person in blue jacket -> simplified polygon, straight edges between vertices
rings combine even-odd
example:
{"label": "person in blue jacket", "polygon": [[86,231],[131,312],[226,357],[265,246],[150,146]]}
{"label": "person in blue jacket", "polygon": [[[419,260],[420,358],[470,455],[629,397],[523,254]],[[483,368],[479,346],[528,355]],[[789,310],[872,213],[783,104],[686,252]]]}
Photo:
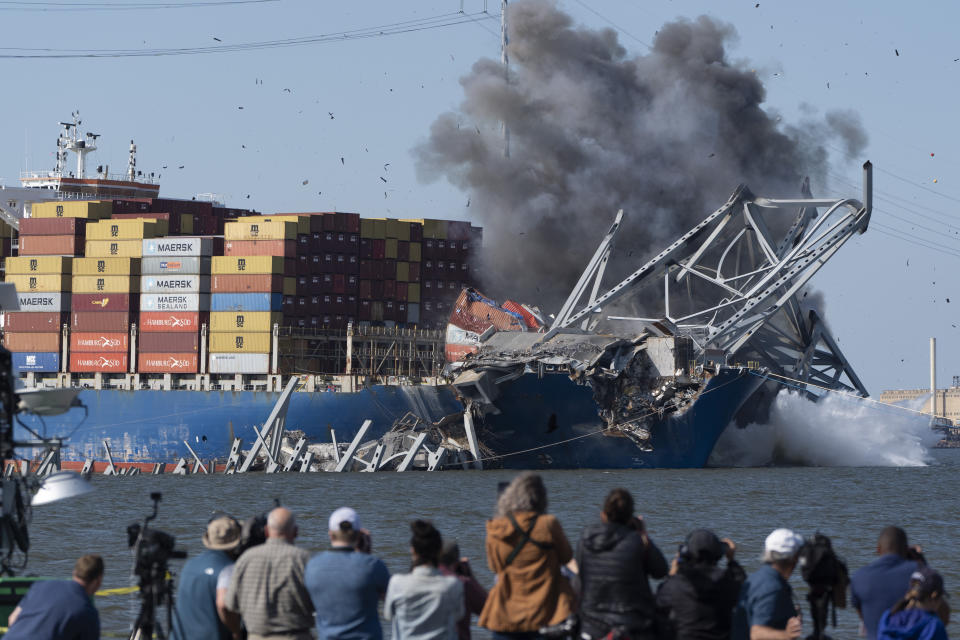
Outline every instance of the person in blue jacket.
{"label": "person in blue jacket", "polygon": [[881,617],[877,631],[877,640],[948,640],[945,623],[941,616],[948,616],[948,609],[945,605],[945,594],[943,580],[940,574],[925,565],[912,574],[909,584],[909,589],[902,599]]}

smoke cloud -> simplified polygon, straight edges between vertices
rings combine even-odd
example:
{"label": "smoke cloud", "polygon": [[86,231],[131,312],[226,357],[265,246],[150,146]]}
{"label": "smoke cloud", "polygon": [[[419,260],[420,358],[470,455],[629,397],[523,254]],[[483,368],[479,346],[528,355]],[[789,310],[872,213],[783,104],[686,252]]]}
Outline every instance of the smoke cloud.
{"label": "smoke cloud", "polygon": [[[747,183],[755,193],[773,196],[797,196],[804,175],[819,183],[827,169],[826,142],[832,142],[854,157],[866,145],[866,135],[853,112],[828,113],[821,119],[789,126],[764,107],[765,86],[749,68],[728,59],[727,48],[736,36],[734,27],[711,18],[681,19],[662,26],[650,53],[629,55],[612,29],[595,30],[578,26],[550,0],[519,0],[508,7],[510,80],[499,61],[481,58],[461,81],[465,95],[458,111],[441,114],[432,125],[428,139],[415,149],[419,176],[425,180],[446,179],[467,192],[475,222],[485,226],[481,282],[494,297],[521,299],[555,312],[574,283],[620,207],[625,210],[625,224],[618,235],[616,256],[621,260],[608,266],[608,284],[640,264],[725,202],[739,183]],[[505,158],[501,121],[509,125],[509,158]]]}

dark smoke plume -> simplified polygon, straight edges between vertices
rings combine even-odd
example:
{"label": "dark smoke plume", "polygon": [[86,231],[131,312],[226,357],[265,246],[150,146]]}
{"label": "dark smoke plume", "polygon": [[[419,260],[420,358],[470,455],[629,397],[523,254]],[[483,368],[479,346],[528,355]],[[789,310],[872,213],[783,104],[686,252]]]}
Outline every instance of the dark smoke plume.
{"label": "dark smoke plume", "polygon": [[[747,183],[756,194],[780,197],[797,195],[804,175],[821,184],[828,165],[824,143],[833,140],[855,157],[867,141],[856,113],[840,112],[789,128],[763,107],[766,91],[754,72],[728,59],[725,47],[736,35],[733,27],[708,17],[671,22],[660,29],[648,54],[629,56],[612,29],[594,30],[578,26],[550,0],[520,0],[510,5],[509,83],[500,62],[481,58],[461,81],[465,96],[458,112],[441,114],[431,127],[429,139],[415,150],[422,179],[446,178],[469,194],[474,222],[484,225],[484,255],[480,280],[494,297],[521,299],[555,312],[576,280],[619,207],[625,209],[625,224],[618,236],[616,253],[621,259],[607,270],[606,284],[639,265],[723,203],[740,183]],[[511,157],[505,158],[500,122],[509,123]]]}

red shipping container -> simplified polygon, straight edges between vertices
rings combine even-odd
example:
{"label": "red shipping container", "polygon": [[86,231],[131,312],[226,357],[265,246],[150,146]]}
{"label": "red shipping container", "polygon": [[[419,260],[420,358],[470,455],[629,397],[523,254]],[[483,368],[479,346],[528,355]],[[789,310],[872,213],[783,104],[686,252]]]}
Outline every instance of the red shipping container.
{"label": "red shipping container", "polygon": [[406,301],[408,296],[408,282],[396,282],[396,293],[395,298],[399,301]]}
{"label": "red shipping container", "polygon": [[138,357],[138,371],[142,373],[196,373],[198,369],[198,355],[194,353],[140,353]]}
{"label": "red shipping container", "polygon": [[194,333],[198,332],[201,323],[208,322],[207,315],[196,312],[142,312],[139,317],[140,332],[183,332]]}
{"label": "red shipping container", "polygon": [[269,274],[247,275],[229,274],[231,275],[215,275],[211,277],[211,293],[223,293],[282,292],[284,275],[276,274]]}
{"label": "red shipping container", "polygon": [[392,279],[396,279],[397,274],[397,270],[396,265],[397,261],[393,259],[387,259],[383,261],[383,269],[382,273],[381,278],[387,280]]}
{"label": "red shipping container", "polygon": [[447,240],[457,241],[470,240],[471,226],[470,222],[464,221],[449,221],[447,224]]}
{"label": "red shipping container", "polygon": [[383,300],[384,296],[384,280],[373,280],[371,286],[371,299],[375,301]]}
{"label": "red shipping container", "polygon": [[139,295],[112,293],[110,294],[72,294],[71,307],[73,311],[89,312],[110,311],[136,311],[139,306]]}
{"label": "red shipping container", "polygon": [[539,329],[541,325],[539,323],[533,315],[519,304],[509,300],[505,300],[501,306],[505,309],[521,315],[522,316],[527,327],[531,329]]}
{"label": "red shipping container", "polygon": [[372,261],[370,260],[360,259],[359,274],[362,278],[370,278],[372,275]]}
{"label": "red shipping container", "polygon": [[478,352],[478,346],[466,345],[447,344],[445,347],[445,354],[447,362],[457,362],[463,360],[467,355]]}
{"label": "red shipping container", "polygon": [[327,214],[322,217],[322,231],[334,231],[336,223],[335,222],[335,214]]}
{"label": "red shipping container", "polygon": [[359,254],[360,258],[365,259],[369,259],[373,257],[373,239],[367,238],[361,238],[359,244]]}
{"label": "red shipping container", "polygon": [[384,280],[383,283],[383,297],[386,299],[391,300],[395,298],[396,294],[396,280]]}
{"label": "red shipping container", "polygon": [[372,239],[372,257],[376,260],[381,260],[385,259],[385,255],[386,239]]}
{"label": "red shipping container", "polygon": [[359,297],[366,299],[372,299],[372,292],[371,281],[366,279],[360,281],[359,288]]}
{"label": "red shipping container", "polygon": [[98,332],[102,331],[113,332],[125,332],[129,331],[130,319],[130,315],[127,311],[99,312],[82,312],[74,311],[72,314],[72,330],[84,332]]}
{"label": "red shipping container", "polygon": [[237,240],[225,241],[223,255],[230,256],[281,256],[287,258],[294,258],[297,254],[297,241],[292,239],[286,240]]}
{"label": "red shipping container", "polygon": [[357,213],[346,213],[341,215],[345,216],[345,230],[352,233],[359,233],[360,229],[360,215]]}
{"label": "red shipping container", "polygon": [[360,300],[359,303],[358,315],[358,319],[362,321],[371,321],[371,300]]}
{"label": "red shipping container", "polygon": [[422,238],[423,228],[420,223],[410,223],[410,242],[422,242]]}
{"label": "red shipping container", "polygon": [[60,332],[63,323],[69,323],[69,315],[58,312],[11,312],[5,314],[4,330],[8,332],[23,333]]}
{"label": "red shipping container", "polygon": [[341,294],[346,292],[346,274],[335,274],[333,277],[333,289],[334,293],[341,293]]}
{"label": "red shipping container", "polygon": [[20,222],[19,232],[21,239],[25,236],[56,235],[85,236],[85,228],[87,220],[83,218],[22,218]]}
{"label": "red shipping container", "polygon": [[47,333],[18,333],[8,332],[3,335],[3,346],[11,352],[58,352],[60,349],[60,331]]}
{"label": "red shipping container", "polygon": [[23,256],[32,255],[61,255],[84,256],[84,237],[69,235],[32,235],[24,236],[19,237],[19,255]]}
{"label": "red shipping container", "polygon": [[409,261],[409,249],[410,243],[406,241],[398,241],[397,252],[397,260],[402,261]]}
{"label": "red shipping container", "polygon": [[96,372],[125,373],[128,369],[128,354],[124,353],[104,353],[100,354],[90,353],[72,353],[70,357],[70,365],[69,370],[72,372]]}
{"label": "red shipping container", "polygon": [[118,214],[139,213],[143,213],[150,212],[152,200],[149,198],[129,198],[125,199],[113,199],[112,217],[116,217]]}
{"label": "red shipping container", "polygon": [[416,283],[420,282],[421,274],[421,268],[420,263],[414,262],[410,262],[408,269],[408,282]]}
{"label": "red shipping container", "polygon": [[380,280],[384,279],[384,260],[375,260],[371,262],[372,266],[372,272],[371,276],[373,280]]}
{"label": "red shipping container", "polygon": [[199,343],[199,334],[195,332],[188,333],[182,332],[145,332],[140,334],[139,343],[139,348],[142,353],[194,353],[198,351]]}
{"label": "red shipping container", "polygon": [[71,352],[84,353],[121,353],[129,350],[129,337],[127,333],[121,332],[73,332],[70,337],[70,346]]}

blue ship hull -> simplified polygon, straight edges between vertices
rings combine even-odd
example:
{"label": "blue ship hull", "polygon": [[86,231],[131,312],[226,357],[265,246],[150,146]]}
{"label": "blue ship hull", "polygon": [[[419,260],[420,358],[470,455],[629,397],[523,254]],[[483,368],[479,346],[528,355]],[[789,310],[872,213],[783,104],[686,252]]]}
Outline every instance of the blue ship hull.
{"label": "blue ship hull", "polygon": [[498,386],[500,394],[494,402],[500,414],[489,413],[479,422],[481,442],[501,456],[495,463],[513,469],[556,469],[699,468],[705,466],[718,439],[737,411],[762,383],[763,379],[744,370],[725,369],[708,381],[695,402],[684,411],[669,414],[647,426],[652,434],[644,450],[627,437],[602,434],[604,425],[598,414],[591,386],[575,384],[567,375],[546,375],[542,379],[532,372]]}

